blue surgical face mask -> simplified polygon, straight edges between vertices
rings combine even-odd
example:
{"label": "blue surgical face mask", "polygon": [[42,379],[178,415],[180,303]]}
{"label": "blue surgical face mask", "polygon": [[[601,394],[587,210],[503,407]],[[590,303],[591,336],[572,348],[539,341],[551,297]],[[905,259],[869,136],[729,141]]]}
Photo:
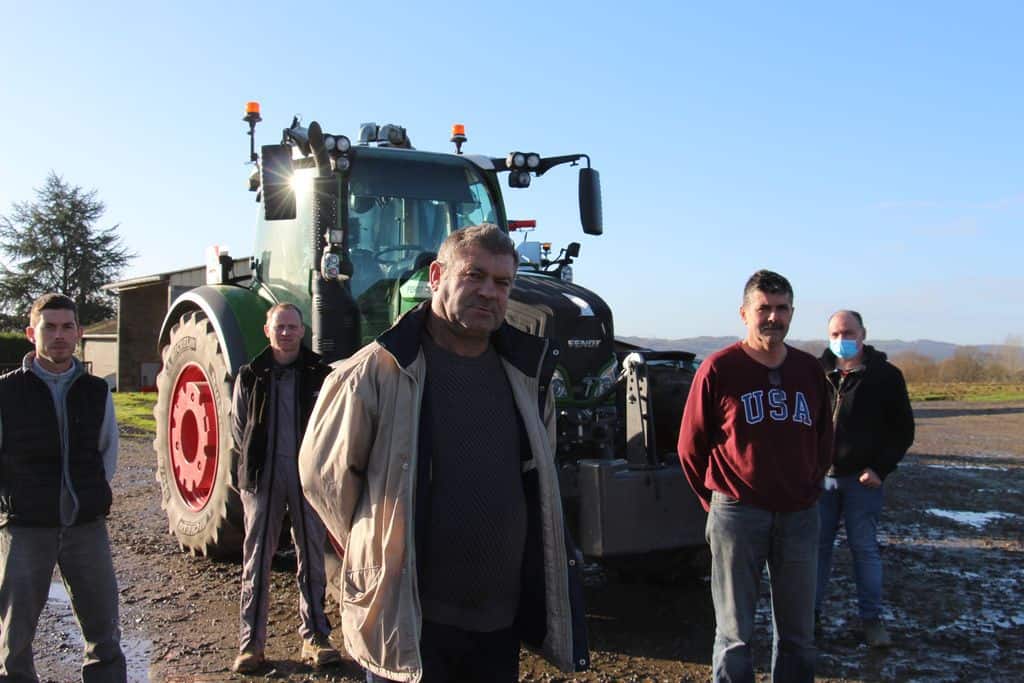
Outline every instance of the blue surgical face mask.
{"label": "blue surgical face mask", "polygon": [[849,359],[855,357],[858,352],[858,344],[856,340],[840,339],[831,339],[828,346],[835,356],[842,359]]}

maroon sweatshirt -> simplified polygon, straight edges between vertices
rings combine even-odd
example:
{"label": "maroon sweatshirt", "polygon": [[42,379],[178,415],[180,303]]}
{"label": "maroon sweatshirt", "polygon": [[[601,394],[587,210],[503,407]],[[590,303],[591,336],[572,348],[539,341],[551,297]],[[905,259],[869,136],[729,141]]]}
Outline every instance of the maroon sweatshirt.
{"label": "maroon sweatshirt", "polygon": [[739,342],[712,354],[700,367],[694,379],[683,414],[677,449],[685,475],[706,510],[710,507],[711,491],[718,491],[746,504],[775,512],[789,512],[806,509],[815,503],[821,491],[821,481],[831,463],[833,431],[825,376],[814,356],[788,346],[785,361],[773,370],[749,357]]}

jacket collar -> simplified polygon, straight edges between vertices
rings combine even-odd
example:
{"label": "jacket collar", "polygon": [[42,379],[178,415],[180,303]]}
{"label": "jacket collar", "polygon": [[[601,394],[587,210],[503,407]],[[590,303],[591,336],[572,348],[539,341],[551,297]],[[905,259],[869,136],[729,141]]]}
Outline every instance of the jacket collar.
{"label": "jacket collar", "polygon": [[[254,371],[261,372],[268,372],[273,368],[274,364],[273,350],[268,344],[252,361],[250,366]],[[307,370],[316,366],[321,362],[321,357],[303,345],[300,348],[299,356],[295,362],[295,366]]]}
{"label": "jacket collar", "polygon": [[[35,374],[34,368],[34,364],[36,357],[36,351],[30,351],[23,357],[21,370],[27,373]],[[72,370],[75,378],[84,373],[84,365],[73,355],[71,359],[72,363],[70,370]]]}
{"label": "jacket collar", "polygon": [[[421,340],[430,312],[430,300],[428,299],[402,316],[396,323],[377,338],[378,343],[392,354],[401,367],[407,369],[417,358],[421,345]],[[492,334],[490,340],[497,353],[526,375],[532,377],[538,376],[541,360],[547,347],[547,339],[520,331],[504,321],[501,326]]]}

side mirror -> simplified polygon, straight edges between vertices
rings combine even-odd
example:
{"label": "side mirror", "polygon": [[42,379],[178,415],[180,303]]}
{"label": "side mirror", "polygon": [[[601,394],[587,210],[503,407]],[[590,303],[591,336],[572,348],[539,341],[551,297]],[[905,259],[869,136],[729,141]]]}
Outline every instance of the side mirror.
{"label": "side mirror", "polygon": [[578,257],[580,252],[580,244],[577,242],[573,242],[568,245],[566,252],[566,256],[571,259],[574,259]]}
{"label": "side mirror", "polygon": [[262,160],[261,164],[264,212],[266,220],[291,220],[296,218],[296,198],[291,182],[293,173],[292,158],[292,149],[290,145],[267,145],[262,147]]}
{"label": "side mirror", "polygon": [[591,235],[601,235],[603,231],[603,225],[600,184],[599,174],[597,170],[588,167],[579,169],[579,202],[581,223],[585,233]]}

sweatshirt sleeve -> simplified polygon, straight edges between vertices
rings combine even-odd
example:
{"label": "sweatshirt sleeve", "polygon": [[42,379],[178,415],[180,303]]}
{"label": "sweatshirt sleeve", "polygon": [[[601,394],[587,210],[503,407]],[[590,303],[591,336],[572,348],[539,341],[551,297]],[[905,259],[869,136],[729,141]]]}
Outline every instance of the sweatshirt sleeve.
{"label": "sweatshirt sleeve", "polygon": [[685,477],[706,511],[710,508],[711,492],[705,485],[705,477],[710,459],[711,437],[708,421],[714,413],[714,398],[711,384],[706,366],[702,366],[695,377],[686,402],[680,428],[677,450]]}
{"label": "sweatshirt sleeve", "polygon": [[106,407],[98,445],[102,458],[106,479],[108,483],[113,479],[117,467],[119,446],[119,435],[115,411],[112,399],[112,394],[108,391],[106,395]]}
{"label": "sweatshirt sleeve", "polygon": [[821,401],[817,420],[819,440],[818,445],[818,461],[819,469],[816,479],[822,480],[828,472],[832,464],[834,455],[834,426],[832,416],[832,405],[829,382],[825,373],[819,370]]}

